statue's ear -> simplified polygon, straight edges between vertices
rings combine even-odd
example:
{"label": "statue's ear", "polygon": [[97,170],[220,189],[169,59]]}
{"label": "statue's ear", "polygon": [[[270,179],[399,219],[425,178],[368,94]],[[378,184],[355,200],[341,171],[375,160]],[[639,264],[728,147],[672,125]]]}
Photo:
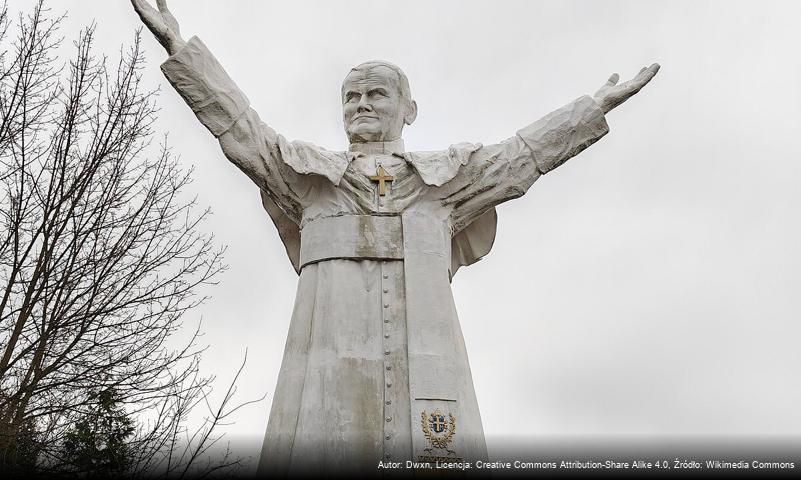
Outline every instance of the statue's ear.
{"label": "statue's ear", "polygon": [[407,125],[411,125],[415,120],[417,116],[417,103],[413,100],[408,103],[408,109],[404,118],[404,123]]}

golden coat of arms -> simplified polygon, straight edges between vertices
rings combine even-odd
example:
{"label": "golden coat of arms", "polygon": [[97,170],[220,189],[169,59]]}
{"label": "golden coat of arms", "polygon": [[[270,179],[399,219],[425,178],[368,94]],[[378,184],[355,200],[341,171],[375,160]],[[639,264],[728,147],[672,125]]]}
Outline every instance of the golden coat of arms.
{"label": "golden coat of arms", "polygon": [[456,431],[456,418],[449,412],[447,416],[438,409],[429,414],[424,409],[421,413],[421,422],[422,430],[426,438],[433,447],[440,449],[447,449],[448,444],[452,441]]}

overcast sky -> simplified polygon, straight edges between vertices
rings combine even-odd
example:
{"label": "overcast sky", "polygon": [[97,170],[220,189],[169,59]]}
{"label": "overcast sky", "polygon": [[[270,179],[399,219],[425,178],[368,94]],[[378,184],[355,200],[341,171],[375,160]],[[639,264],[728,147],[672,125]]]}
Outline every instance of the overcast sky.
{"label": "overcast sky", "polygon": [[[607,116],[611,133],[585,152],[538,181],[524,197],[499,207],[498,235],[492,252],[478,264],[460,270],[452,282],[487,436],[588,434],[801,434],[801,295],[801,144],[801,30],[801,2],[498,1],[263,1],[171,0],[185,39],[198,34],[246,94],[264,121],[289,138],[310,141],[334,150],[348,145],[341,124],[339,87],[350,67],[367,59],[384,58],[404,68],[419,106],[419,118],[404,134],[408,151],[440,149],[461,141],[493,143],[581,95],[594,93],[613,71],[628,79],[643,66],[659,61],[663,69],[643,91]],[[223,157],[218,145],[164,79],[158,67],[167,55],[148,32],[143,32],[149,63],[144,82],[162,88],[160,127],[186,166],[195,165],[195,190],[215,214],[205,226],[227,248],[228,271],[211,291],[214,298],[187,318],[189,324],[203,317],[209,349],[202,368],[219,376],[221,391],[248,348],[248,365],[239,386],[242,401],[268,393],[267,401],[241,411],[228,431],[261,437],[265,429],[292,309],[297,278],[252,183]],[[114,56],[140,24],[128,0],[51,0],[53,10],[70,12],[62,32],[71,40],[82,25],[97,20],[97,50]],[[10,0],[11,11],[30,8],[34,0]]]}

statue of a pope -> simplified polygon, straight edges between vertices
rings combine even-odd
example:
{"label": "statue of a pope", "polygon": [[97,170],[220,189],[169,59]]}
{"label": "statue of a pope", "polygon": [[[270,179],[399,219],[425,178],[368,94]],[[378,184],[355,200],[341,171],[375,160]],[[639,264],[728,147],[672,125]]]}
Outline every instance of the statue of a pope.
{"label": "statue of a pope", "polygon": [[405,75],[395,64],[372,60],[350,70],[341,88],[344,124],[350,143],[348,151],[330,151],[303,141],[288,141],[263,122],[242,93],[198,37],[183,41],[176,21],[163,0],[154,8],[145,0],[131,0],[137,13],[170,55],[161,69],[201,122],[218,138],[224,155],[260,188],[262,203],[276,225],[299,277],[296,301],[260,461],[260,473],[341,472],[354,469],[375,469],[379,461],[485,459],[487,451],[468,361],[449,283],[459,267],[469,265],[488,253],[495,237],[496,205],[521,196],[541,176],[584,150],[608,132],[605,114],[639,91],[659,70],[657,63],[641,70],[633,80],[619,84],[615,73],[594,96],[583,96],[540,119],[496,145],[461,143],[439,152],[406,152],[401,134],[404,126],[413,123],[418,112]]}

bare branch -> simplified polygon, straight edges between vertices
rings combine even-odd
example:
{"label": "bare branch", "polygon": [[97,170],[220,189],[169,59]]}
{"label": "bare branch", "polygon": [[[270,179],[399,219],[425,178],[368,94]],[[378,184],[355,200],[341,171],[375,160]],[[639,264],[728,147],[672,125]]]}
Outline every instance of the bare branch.
{"label": "bare branch", "polygon": [[[132,455],[129,473],[184,477],[191,471],[200,475],[238,464],[227,454],[197,471],[206,455],[223,437],[216,432],[242,407],[254,402],[231,405],[246,357],[217,409],[208,406],[212,378],[200,375],[200,327],[183,346],[176,348],[172,337],[182,329],[186,314],[206,300],[201,288],[215,283],[225,268],[221,258],[224,252],[200,226],[208,214],[188,193],[191,172],[184,171],[164,141],[159,144],[153,141],[156,115],[155,92],[142,86],[141,72],[144,64],[138,31],[130,47],[120,51],[116,63],[93,53],[94,24],[81,31],[75,40],[71,59],[62,66],[54,54],[63,40],[57,34],[63,17],[53,17],[39,0],[29,15],[18,17],[13,38],[5,4],[0,11],[0,469],[12,468],[19,459],[22,434],[35,438],[38,468],[62,471],[70,465],[62,445],[76,424],[94,426],[100,411],[122,412],[137,419],[136,433],[129,439]],[[185,422],[201,403],[211,410],[202,427],[188,432]],[[100,403],[114,397],[115,409]]]}

